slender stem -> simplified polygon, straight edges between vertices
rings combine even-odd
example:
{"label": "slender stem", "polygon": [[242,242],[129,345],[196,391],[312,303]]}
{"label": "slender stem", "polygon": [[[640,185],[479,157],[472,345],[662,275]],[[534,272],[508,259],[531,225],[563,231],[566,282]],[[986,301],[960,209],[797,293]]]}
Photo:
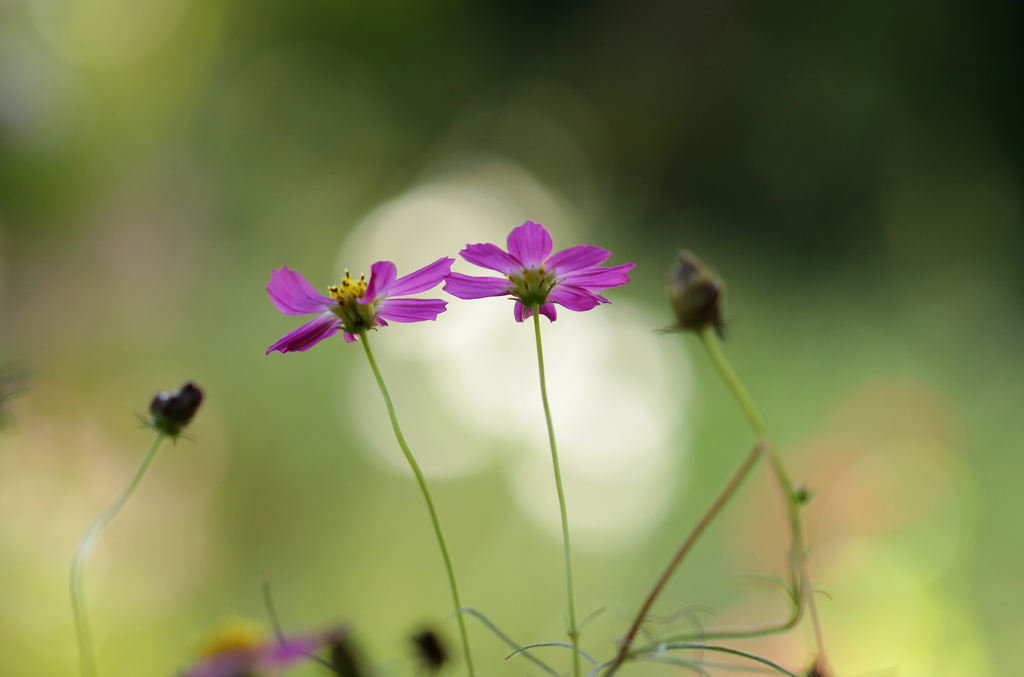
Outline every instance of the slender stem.
{"label": "slender stem", "polygon": [[663,649],[669,650],[674,649],[690,649],[702,651],[708,651],[719,652],[734,655],[752,660],[769,666],[789,677],[800,677],[779,664],[766,658],[753,653],[725,646],[713,645],[701,643],[671,643],[663,645]]}
{"label": "slender stem", "polygon": [[418,463],[409,448],[400,428],[393,404],[369,344],[367,333],[364,329],[360,336],[368,360],[375,377],[386,406],[396,439],[413,471],[425,500],[445,565],[463,646],[467,669],[470,677],[475,675],[464,618],[457,611],[462,608],[454,568],[436,509],[427,483]]}
{"label": "slender stem", "polygon": [[[801,597],[806,603],[813,623],[816,642],[820,659],[825,660],[824,644],[816,604],[806,566],[806,558],[800,514],[801,503],[797,498],[794,489],[779,455],[772,444],[770,451],[773,470],[785,501],[793,540],[791,559],[793,566],[800,574],[800,589]],[[751,397],[722,350],[717,336],[712,328],[708,327],[700,331],[700,336],[712,362],[732,392],[755,432],[761,437],[767,439],[768,433],[762,417]]]}
{"label": "slender stem", "polygon": [[561,677],[560,673],[556,671],[544,662],[536,657],[528,650],[524,649],[507,635],[503,633],[500,629],[478,610],[468,607],[458,610],[458,614],[471,614],[513,649],[517,650],[518,655],[522,655],[555,677]]}
{"label": "slender stem", "polygon": [[538,364],[541,393],[548,433],[560,510],[563,539],[568,603],[569,625],[569,634],[573,648],[573,673],[575,677],[581,677],[581,668],[579,648],[579,634],[576,617],[574,581],[567,510],[552,419],[547,392],[541,333],[539,307],[534,307],[533,312]]}
{"label": "slender stem", "polygon": [[269,569],[265,572],[262,590],[265,609],[275,635],[280,643],[284,643],[286,639],[273,600],[271,585],[271,575]]}
{"label": "slender stem", "polygon": [[768,444],[762,439],[750,451],[711,505],[703,515],[680,546],[647,596],[632,623],[607,674],[612,676],[626,658],[637,635],[653,604],[680,564],[703,533],[735,494],[763,454]]}
{"label": "slender stem", "polygon": [[102,531],[127,502],[137,487],[166,436],[159,432],[128,482],[117,496],[90,524],[72,555],[69,573],[69,589],[79,651],[81,677],[96,677],[95,653],[83,593],[83,580],[85,564]]}

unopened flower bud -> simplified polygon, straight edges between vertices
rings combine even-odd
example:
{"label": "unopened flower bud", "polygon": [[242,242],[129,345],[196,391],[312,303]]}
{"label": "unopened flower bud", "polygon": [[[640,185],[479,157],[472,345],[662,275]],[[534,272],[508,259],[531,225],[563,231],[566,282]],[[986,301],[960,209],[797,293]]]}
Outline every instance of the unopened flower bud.
{"label": "unopened flower bud", "polygon": [[714,272],[707,268],[699,258],[689,250],[681,250],[671,273],[667,293],[676,315],[676,324],[672,329],[698,332],[710,326],[714,328],[720,337],[724,338],[725,328],[722,313],[722,308],[725,289],[724,283]]}
{"label": "unopened flower bud", "polygon": [[431,630],[425,629],[411,637],[417,657],[424,668],[431,673],[437,673],[448,661],[448,653],[438,634]]}
{"label": "unopened flower bud", "polygon": [[815,659],[811,666],[806,674],[806,677],[831,677],[832,673],[827,667],[827,665],[824,660],[819,659]]}
{"label": "unopened flower bud", "polygon": [[804,485],[799,485],[793,489],[793,499],[796,504],[800,506],[806,505],[808,503],[812,500],[815,494],[812,492]]}
{"label": "unopened flower bud", "polygon": [[157,393],[153,398],[150,405],[150,417],[147,424],[169,437],[177,437],[193,418],[204,398],[203,391],[194,383],[190,381],[175,390]]}
{"label": "unopened flower bud", "polygon": [[340,677],[361,677],[365,674],[363,669],[359,648],[352,639],[347,628],[341,628],[329,634],[328,638],[329,658],[329,663],[332,671]]}

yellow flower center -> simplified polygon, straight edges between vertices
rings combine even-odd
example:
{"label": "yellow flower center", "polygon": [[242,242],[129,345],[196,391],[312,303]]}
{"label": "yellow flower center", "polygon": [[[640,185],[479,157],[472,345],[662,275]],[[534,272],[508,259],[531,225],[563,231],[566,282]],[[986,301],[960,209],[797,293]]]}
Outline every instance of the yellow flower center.
{"label": "yellow flower center", "polygon": [[340,285],[331,286],[327,289],[331,297],[342,303],[347,299],[359,299],[364,297],[368,284],[365,278],[365,274],[361,275],[359,279],[355,280],[346,269],[345,276]]}
{"label": "yellow flower center", "polygon": [[203,658],[230,652],[242,652],[252,650],[261,645],[263,637],[258,625],[248,621],[239,619],[227,622],[223,625],[201,645],[200,654]]}

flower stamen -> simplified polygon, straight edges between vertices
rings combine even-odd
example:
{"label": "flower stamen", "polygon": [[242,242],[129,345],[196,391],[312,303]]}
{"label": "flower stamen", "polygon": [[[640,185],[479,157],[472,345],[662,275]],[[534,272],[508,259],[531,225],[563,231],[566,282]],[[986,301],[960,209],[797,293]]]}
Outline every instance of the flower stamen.
{"label": "flower stamen", "polygon": [[346,268],[344,277],[340,285],[334,285],[327,288],[330,296],[342,304],[348,298],[360,299],[364,297],[368,284],[364,273],[360,276],[359,280],[355,280]]}

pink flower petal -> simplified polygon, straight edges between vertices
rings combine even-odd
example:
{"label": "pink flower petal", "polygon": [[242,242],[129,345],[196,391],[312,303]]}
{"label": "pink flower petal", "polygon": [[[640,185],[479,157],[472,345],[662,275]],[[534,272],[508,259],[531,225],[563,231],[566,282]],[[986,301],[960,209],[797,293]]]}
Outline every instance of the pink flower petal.
{"label": "pink flower petal", "polygon": [[578,311],[584,311],[592,309],[603,302],[608,303],[606,299],[581,288],[564,285],[559,285],[548,295],[548,301],[561,305],[569,310]]}
{"label": "pink flower petal", "polygon": [[396,280],[397,271],[395,265],[389,261],[378,261],[371,266],[371,276],[365,294],[359,301],[360,304],[367,304],[371,303],[381,296],[385,296],[390,291]]}
{"label": "pink flower petal", "polygon": [[290,666],[307,659],[324,644],[324,640],[313,638],[288,638],[283,641],[265,644],[262,648],[258,663],[263,670],[282,670]]}
{"label": "pink flower petal", "polygon": [[541,306],[539,310],[541,314],[545,315],[549,320],[553,322],[557,319],[557,311],[553,303],[546,303]]}
{"label": "pink flower petal", "polygon": [[333,302],[331,298],[320,295],[310,282],[299,273],[286,267],[271,271],[271,276],[267,288],[271,301],[280,312],[291,315],[304,315],[322,311]]}
{"label": "pink flower petal", "polygon": [[395,322],[406,323],[435,320],[438,315],[446,310],[447,301],[435,299],[417,299],[413,298],[399,299],[389,299],[384,300],[379,312],[379,317]]}
{"label": "pink flower petal", "polygon": [[357,336],[353,334],[348,332],[344,332],[343,335],[344,340],[348,343],[352,343],[357,341]]}
{"label": "pink flower petal", "polygon": [[509,253],[518,260],[523,268],[539,268],[545,261],[551,253],[553,246],[551,235],[543,225],[528,220],[522,225],[512,230],[508,236],[507,243]]}
{"label": "pink flower petal", "polygon": [[591,245],[578,245],[556,253],[547,260],[545,267],[547,271],[562,274],[590,267],[598,266],[606,261],[611,255],[610,251]]}
{"label": "pink flower petal", "polygon": [[237,677],[245,675],[251,671],[255,657],[251,651],[233,651],[212,655],[182,674],[181,677]]}
{"label": "pink flower petal", "polygon": [[455,262],[455,259],[444,257],[416,271],[397,279],[388,292],[391,296],[403,296],[429,290],[441,283],[443,279],[450,274],[451,265]]}
{"label": "pink flower petal", "polygon": [[520,301],[516,300],[514,306],[514,317],[517,322],[521,323],[532,315],[532,309],[523,305]]}
{"label": "pink flower petal", "polygon": [[627,273],[636,266],[632,263],[628,263],[617,266],[605,268],[588,268],[576,271],[560,276],[564,283],[570,285],[596,291],[604,290],[609,288],[621,286],[628,283],[630,279]]}
{"label": "pink flower petal", "polygon": [[466,300],[508,295],[512,283],[506,278],[468,276],[458,273],[453,273],[445,279],[444,291],[458,298]]}
{"label": "pink flower petal", "polygon": [[304,352],[326,338],[332,336],[340,330],[340,326],[337,317],[330,312],[326,312],[309,322],[289,332],[267,349],[266,354],[276,350],[283,353],[292,352]]}
{"label": "pink flower petal", "polygon": [[[533,312],[532,308],[525,306],[517,301],[514,310],[514,314],[517,322],[522,322],[533,316]],[[557,311],[553,303],[544,303],[539,309],[541,314],[547,317],[552,322],[557,319]]]}
{"label": "pink flower petal", "polygon": [[468,262],[481,267],[491,269],[506,275],[514,271],[523,269],[523,265],[508,253],[491,243],[482,243],[478,244],[470,244],[459,253]]}

